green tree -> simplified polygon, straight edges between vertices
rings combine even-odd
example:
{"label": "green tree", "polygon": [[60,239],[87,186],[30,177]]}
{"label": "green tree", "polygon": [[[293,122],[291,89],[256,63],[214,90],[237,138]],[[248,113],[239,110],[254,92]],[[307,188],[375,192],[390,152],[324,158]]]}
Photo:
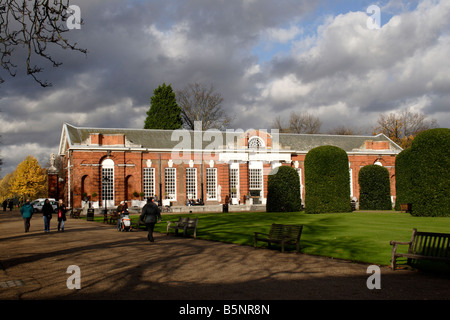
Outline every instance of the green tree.
{"label": "green tree", "polygon": [[268,186],[267,203],[266,208],[267,212],[296,212],[301,210],[301,201],[299,175],[294,168],[287,166],[282,166],[273,170],[268,177]]}
{"label": "green tree", "polygon": [[167,85],[164,83],[154,90],[154,94],[151,98],[151,105],[149,110],[147,113],[147,117],[145,121],[144,129],[161,129],[172,130],[182,128],[181,110],[176,101],[176,96],[172,89],[171,84]]}
{"label": "green tree", "polygon": [[450,129],[446,128],[436,128],[427,130],[417,135],[412,144],[411,149],[411,154],[408,165],[410,172],[414,172],[411,176],[411,184],[406,186],[409,190],[412,207],[412,215],[417,216],[449,216],[450,214],[450,146]]}
{"label": "green tree", "polygon": [[306,213],[320,213],[347,212],[351,212],[350,197],[350,182],[348,161],[348,157],[346,152],[340,148],[333,146],[322,146],[311,149],[306,155],[304,164],[305,170],[305,205]]}
{"label": "green tree", "polygon": [[369,165],[362,167],[359,173],[360,199],[360,209],[365,210],[392,210],[392,205],[390,195],[390,184],[389,171],[384,167],[377,165]]}
{"label": "green tree", "polygon": [[395,163],[395,181],[396,195],[395,210],[400,211],[401,209],[400,203],[401,204],[413,203],[413,197],[410,188],[412,185],[412,178],[414,175],[414,167],[409,165],[415,162],[410,161],[411,153],[411,148],[405,149],[396,156]]}

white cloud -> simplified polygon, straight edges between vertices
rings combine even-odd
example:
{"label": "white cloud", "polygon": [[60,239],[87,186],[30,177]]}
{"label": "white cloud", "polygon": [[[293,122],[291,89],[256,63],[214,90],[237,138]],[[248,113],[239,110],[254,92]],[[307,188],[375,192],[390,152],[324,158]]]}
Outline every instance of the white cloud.
{"label": "white cloud", "polygon": [[[230,2],[203,0],[190,1],[166,0],[163,6],[157,1],[124,2],[120,0],[96,1],[78,0],[85,23],[80,30],[68,33],[81,47],[89,49],[86,56],[67,51],[56,51],[58,61],[65,63],[59,68],[47,69],[42,77],[55,83],[53,88],[42,89],[19,72],[0,87],[0,125],[2,132],[2,157],[9,162],[21,160],[27,151],[48,154],[52,144],[56,150],[63,121],[85,126],[142,127],[154,88],[163,83],[171,83],[175,91],[194,81],[212,84],[224,97],[224,106],[229,114],[236,114],[235,128],[268,128],[274,116],[288,116],[291,111],[311,111],[324,121],[323,132],[336,124],[367,126],[381,113],[409,106],[422,110],[445,126],[449,126],[450,48],[450,0],[428,0],[418,1],[381,1],[382,12],[395,15],[378,30],[369,30],[366,24],[368,17],[364,6],[361,12],[317,12],[321,16],[308,16],[319,2],[291,0],[245,0]],[[269,59],[257,59],[264,55]],[[318,27],[312,27],[322,21]]]}
{"label": "white cloud", "polygon": [[288,29],[284,28],[270,28],[265,31],[265,37],[269,42],[276,43],[283,43],[283,44],[293,40],[303,33],[302,29],[295,25],[291,25]]}

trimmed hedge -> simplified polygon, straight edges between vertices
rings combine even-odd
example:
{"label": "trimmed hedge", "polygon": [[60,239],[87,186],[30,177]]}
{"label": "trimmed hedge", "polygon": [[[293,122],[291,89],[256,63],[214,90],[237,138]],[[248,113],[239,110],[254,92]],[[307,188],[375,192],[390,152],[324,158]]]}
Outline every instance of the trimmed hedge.
{"label": "trimmed hedge", "polygon": [[384,167],[377,165],[367,165],[360,169],[358,181],[360,188],[360,201],[359,208],[363,210],[392,210],[392,204],[390,196],[390,184],[389,171]]}
{"label": "trimmed hedge", "polygon": [[408,161],[408,169],[411,173],[411,183],[408,190],[412,205],[412,215],[417,216],[450,216],[450,129],[446,128],[429,129],[421,133],[416,136],[412,143],[411,150],[411,155]]}
{"label": "trimmed hedge", "polygon": [[294,168],[287,166],[280,166],[272,171],[268,178],[268,190],[266,208],[266,212],[296,212],[301,210],[301,201],[299,175]]}
{"label": "trimmed hedge", "polygon": [[350,187],[349,164],[347,153],[339,147],[331,146],[321,146],[311,149],[306,155],[304,164],[305,172],[305,205],[306,213],[320,213],[351,212],[350,197]]}
{"label": "trimmed hedge", "polygon": [[411,148],[407,148],[398,154],[395,160],[395,181],[396,195],[395,210],[401,211],[400,204],[405,204],[413,202],[413,197],[412,193],[410,189],[413,183],[412,178],[414,167],[409,165],[412,161],[410,160],[411,156]]}

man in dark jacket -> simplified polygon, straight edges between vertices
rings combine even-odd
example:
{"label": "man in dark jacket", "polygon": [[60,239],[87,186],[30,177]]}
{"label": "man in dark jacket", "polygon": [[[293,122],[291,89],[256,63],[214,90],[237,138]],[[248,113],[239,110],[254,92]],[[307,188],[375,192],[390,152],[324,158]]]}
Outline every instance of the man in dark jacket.
{"label": "man in dark jacket", "polygon": [[154,242],[153,233],[154,227],[157,221],[161,220],[161,216],[160,211],[157,205],[154,203],[152,198],[148,198],[147,200],[147,204],[143,207],[142,212],[140,219],[145,223],[148,230],[148,235],[147,237],[150,242]]}
{"label": "man in dark jacket", "polygon": [[42,208],[42,210],[44,221],[45,232],[50,232],[50,222],[52,217],[53,209],[53,208],[49,200],[50,199],[46,199]]}

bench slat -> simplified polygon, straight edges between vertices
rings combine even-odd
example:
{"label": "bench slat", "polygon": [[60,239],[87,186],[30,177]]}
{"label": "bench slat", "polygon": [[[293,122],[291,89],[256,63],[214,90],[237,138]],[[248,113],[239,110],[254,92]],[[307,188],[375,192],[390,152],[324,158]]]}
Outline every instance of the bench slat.
{"label": "bench slat", "polygon": [[268,235],[260,232],[255,232],[254,241],[254,245],[256,249],[257,245],[257,241],[262,241],[267,242],[270,247],[270,243],[277,243],[281,244],[281,249],[283,253],[285,244],[291,243],[296,245],[297,252],[299,252],[299,243],[303,225],[288,225],[276,224],[272,224]]}
{"label": "bench slat", "polygon": [[180,217],[178,221],[168,221],[167,224],[167,236],[169,233],[169,229],[174,229],[176,234],[178,234],[178,230],[183,230],[183,235],[186,236],[187,232],[188,229],[194,230],[194,238],[196,238],[196,233],[198,222],[198,218],[194,218]]}

